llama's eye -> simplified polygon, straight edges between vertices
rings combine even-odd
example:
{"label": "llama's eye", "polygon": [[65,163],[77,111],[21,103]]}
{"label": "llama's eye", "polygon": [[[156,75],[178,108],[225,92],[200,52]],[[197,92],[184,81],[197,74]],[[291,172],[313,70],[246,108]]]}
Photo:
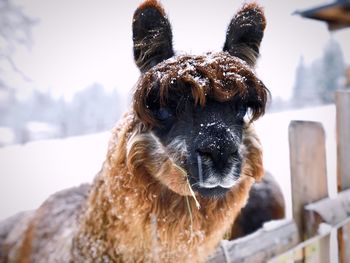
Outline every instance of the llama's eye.
{"label": "llama's eye", "polygon": [[161,121],[165,121],[173,117],[173,114],[170,109],[166,108],[161,108],[157,111],[156,115],[157,119]]}
{"label": "llama's eye", "polygon": [[241,119],[243,119],[247,112],[247,107],[243,105],[241,105],[238,109],[237,113],[237,117]]}

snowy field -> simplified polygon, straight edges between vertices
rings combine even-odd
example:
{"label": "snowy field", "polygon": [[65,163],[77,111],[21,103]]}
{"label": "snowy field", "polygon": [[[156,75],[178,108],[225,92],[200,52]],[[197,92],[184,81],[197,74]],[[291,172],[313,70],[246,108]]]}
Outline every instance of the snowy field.
{"label": "snowy field", "polygon": [[[32,142],[24,145],[17,145],[0,148],[0,220],[22,210],[29,210],[37,207],[51,194],[59,190],[91,181],[95,175],[100,169],[106,154],[109,132],[92,135],[62,139]],[[283,190],[287,203],[287,216],[291,217],[290,192],[290,177],[288,143],[288,127],[291,120],[308,120],[322,122],[326,132],[327,162],[331,195],[335,195],[335,175],[336,171],[335,152],[335,106],[330,106],[319,107],[285,112],[268,114],[256,123],[256,127],[264,147],[264,156],[265,166],[276,178]]]}

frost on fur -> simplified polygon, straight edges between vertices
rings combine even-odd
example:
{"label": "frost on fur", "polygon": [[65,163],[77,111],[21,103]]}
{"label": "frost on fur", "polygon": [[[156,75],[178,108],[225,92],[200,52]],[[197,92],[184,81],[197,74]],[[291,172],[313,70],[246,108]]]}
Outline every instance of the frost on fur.
{"label": "frost on fur", "polygon": [[116,126],[112,133],[105,162],[93,183],[59,192],[52,196],[37,210],[10,218],[0,225],[0,262],[39,262],[43,260],[50,262],[204,262],[230,228],[241,209],[247,202],[251,185],[263,177],[262,149],[252,123],[264,114],[269,91],[256,75],[253,68],[265,25],[264,15],[260,7],[254,4],[246,5],[239,11],[230,24],[224,50],[196,56],[188,55],[176,56],[173,50],[171,26],[165,12],[157,0],[147,0],[135,10],[133,21],[133,48],[135,61],[141,72],[133,97],[132,108]]}

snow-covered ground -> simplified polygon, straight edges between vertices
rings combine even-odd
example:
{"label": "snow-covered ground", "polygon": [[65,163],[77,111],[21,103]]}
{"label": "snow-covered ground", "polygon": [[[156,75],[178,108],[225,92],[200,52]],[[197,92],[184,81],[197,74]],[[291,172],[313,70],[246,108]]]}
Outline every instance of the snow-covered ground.
{"label": "snow-covered ground", "polygon": [[[26,144],[0,148],[0,220],[19,211],[33,209],[37,207],[51,194],[58,190],[78,185],[85,182],[90,182],[99,170],[106,155],[109,132],[66,139],[39,141]],[[256,123],[256,127],[264,147],[264,157],[266,169],[273,173],[283,189],[287,203],[287,216],[291,217],[290,192],[290,177],[288,143],[288,126],[291,120],[308,120],[322,122],[326,132],[328,173],[330,177],[331,193],[335,194],[335,175],[336,171],[335,154],[335,106],[324,106],[315,108],[268,114]]]}
{"label": "snow-covered ground", "polygon": [[106,154],[107,144],[110,133],[108,132],[77,137],[72,137],[67,139],[47,140],[33,142],[22,145],[9,146],[0,149],[0,219],[11,215],[19,211],[32,209],[37,207],[51,194],[59,190],[79,185],[82,183],[92,181],[95,175],[100,169]]}

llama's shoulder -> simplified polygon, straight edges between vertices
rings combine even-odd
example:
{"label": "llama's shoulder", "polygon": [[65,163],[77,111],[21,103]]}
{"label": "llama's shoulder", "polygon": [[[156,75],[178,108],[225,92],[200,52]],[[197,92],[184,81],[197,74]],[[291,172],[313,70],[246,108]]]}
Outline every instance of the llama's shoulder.
{"label": "llama's shoulder", "polygon": [[[27,231],[29,235],[32,251],[40,251],[40,253],[36,253],[33,262],[37,262],[37,259],[44,258],[52,260],[53,262],[57,260],[57,256],[65,262],[68,262],[74,234],[77,230],[77,225],[79,221],[79,216],[81,215],[86,203],[91,186],[88,183],[80,186],[60,191],[49,197],[37,211],[33,220]],[[56,258],[51,258],[53,256]]]}
{"label": "llama's shoulder", "polygon": [[[29,258],[34,262],[43,258],[50,259],[52,255],[58,256],[65,261],[65,259],[69,259],[72,242],[72,238],[77,228],[77,223],[79,220],[79,216],[84,208],[91,186],[86,184],[80,186],[60,191],[49,197],[37,210],[19,214],[8,219],[0,224],[1,237],[0,242],[2,247],[7,255],[3,255],[10,262],[23,258]],[[41,251],[34,255],[29,251]]]}
{"label": "llama's shoulder", "polygon": [[80,186],[62,190],[57,192],[52,195],[39,207],[34,216],[33,221],[35,221],[36,225],[42,228],[58,229],[59,226],[67,220],[73,217],[74,218],[80,213],[82,208],[85,204],[85,202],[88,196],[91,186],[90,184],[82,184]]}
{"label": "llama's shoulder", "polygon": [[59,191],[51,195],[42,205],[39,209],[42,207],[51,207],[53,208],[49,210],[53,212],[54,213],[60,213],[62,209],[63,210],[64,210],[68,213],[73,213],[72,208],[78,208],[76,207],[81,205],[81,201],[86,200],[87,197],[90,190],[91,186],[90,184],[82,184],[82,185],[75,187],[73,187]]}
{"label": "llama's shoulder", "polygon": [[6,262],[9,257],[8,253],[16,247],[18,247],[20,243],[25,232],[29,222],[30,222],[34,215],[35,211],[26,211],[24,212],[20,212],[0,222],[0,262]]}

